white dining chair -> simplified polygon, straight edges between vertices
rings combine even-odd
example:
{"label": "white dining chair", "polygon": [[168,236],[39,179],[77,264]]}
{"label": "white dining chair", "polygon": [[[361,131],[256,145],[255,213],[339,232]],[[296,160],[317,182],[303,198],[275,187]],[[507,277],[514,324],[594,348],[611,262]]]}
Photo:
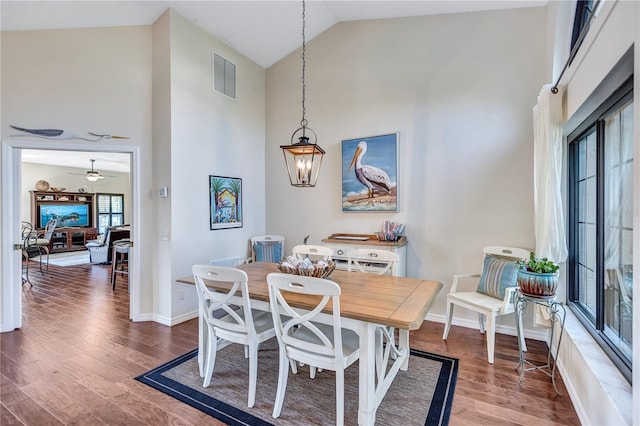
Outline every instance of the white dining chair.
{"label": "white dining chair", "polygon": [[47,272],[49,268],[49,264],[50,246],[54,231],[57,225],[57,219],[50,219],[46,224],[44,230],[36,236],[35,240],[32,241],[31,246],[37,247],[39,252],[40,270],[43,274],[42,265],[42,254],[45,253],[46,257]]}
{"label": "white dining chair", "polygon": [[[290,274],[272,273],[267,276],[270,304],[279,345],[279,369],[278,384],[273,413],[273,418],[278,418],[281,414],[288,378],[289,366],[297,362],[308,364],[317,368],[332,370],[336,373],[336,420],[339,425],[344,424],[344,370],[359,358],[359,337],[355,332],[341,328],[340,305],[340,286],[331,280]],[[305,312],[292,308],[284,297],[282,292],[289,292],[307,295],[319,296],[316,306]],[[322,324],[316,319],[330,302],[332,308],[331,325]],[[283,322],[282,316],[291,317]]]}
{"label": "white dining chair", "polygon": [[[482,272],[475,274],[460,274],[454,275],[450,291],[447,295],[447,305],[445,326],[443,334],[443,340],[447,340],[453,317],[454,306],[459,306],[478,313],[480,333],[485,333],[485,319],[486,321],[488,363],[494,364],[494,356],[496,321],[498,316],[514,314],[513,295],[517,287],[517,260],[529,260],[530,251],[520,248],[497,246],[488,246],[483,249],[484,257]],[[458,287],[462,281],[472,281],[476,288],[472,290],[461,291]],[[526,346],[523,332],[520,328],[521,346],[526,352]],[[522,328],[522,321],[518,321],[519,325]]]}
{"label": "white dining chair", "polygon": [[363,248],[353,249],[347,253],[347,259],[348,263],[347,268],[349,272],[356,270],[362,272],[379,274],[381,275],[389,273],[392,275],[396,275],[396,271],[399,260],[398,254],[387,250],[383,250]]}
{"label": "white dining chair", "polygon": [[327,261],[330,260],[333,254],[333,250],[331,248],[324,246],[303,244],[295,246],[292,250],[292,254],[299,259],[303,259],[307,257],[312,261],[321,260]]}
{"label": "white dining chair", "polygon": [[258,236],[255,236],[250,239],[250,256],[245,263],[256,262],[269,262],[276,263],[281,261],[284,256],[284,247],[285,237],[278,235],[262,235]]}
{"label": "white dining chair", "polygon": [[[207,351],[204,355],[204,379],[203,386],[208,387],[211,381],[215,363],[218,345],[224,341],[241,344],[248,348],[249,366],[249,378],[248,407],[253,407],[255,402],[257,375],[258,349],[259,344],[275,336],[275,332],[271,314],[263,311],[252,310],[249,295],[247,274],[243,271],[235,268],[218,266],[202,265],[194,265],[192,268],[202,315],[207,328],[207,347],[198,349]],[[210,291],[204,281],[213,281],[231,283],[230,290],[226,292]],[[234,296],[241,297],[241,305],[236,305],[233,300]]]}

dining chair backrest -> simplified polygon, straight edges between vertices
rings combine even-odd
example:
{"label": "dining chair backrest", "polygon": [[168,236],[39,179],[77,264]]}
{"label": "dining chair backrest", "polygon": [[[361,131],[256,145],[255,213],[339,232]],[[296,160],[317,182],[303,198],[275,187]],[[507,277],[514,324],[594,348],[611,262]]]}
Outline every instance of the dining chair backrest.
{"label": "dining chair backrest", "polygon": [[43,239],[49,242],[52,238],[53,233],[57,225],[57,219],[50,219],[45,226],[44,232],[42,238]]}
{"label": "dining chair backrest", "polygon": [[[194,265],[192,269],[197,291],[199,303],[205,319],[215,330],[217,336],[223,339],[229,335],[233,337],[248,336],[255,336],[256,333],[252,315],[240,315],[235,304],[231,303],[231,299],[235,296],[241,296],[243,312],[251,313],[251,305],[248,290],[248,275],[243,271],[235,268],[209,265]],[[212,291],[206,285],[204,280],[222,282],[230,284],[228,291]],[[223,311],[224,315],[219,312],[215,311]]]}
{"label": "dining chair backrest", "polygon": [[30,222],[22,221],[21,226],[21,236],[23,243],[23,245],[29,245],[29,240],[35,238],[33,232],[33,226]]}
{"label": "dining chair backrest", "polygon": [[251,256],[249,261],[258,262],[267,262],[276,263],[282,260],[284,253],[284,245],[285,237],[278,235],[262,235],[252,237],[250,241],[250,246]]}
{"label": "dining chair backrest", "polygon": [[[271,312],[279,348],[279,368],[278,385],[273,413],[273,418],[278,418],[282,409],[289,367],[291,364],[293,371],[296,362],[309,365],[312,379],[317,368],[335,371],[336,389],[336,424],[340,425],[344,424],[344,370],[359,359],[359,336],[352,330],[342,329],[340,314],[340,287],[336,282],[326,279],[289,274],[272,273],[267,276]],[[291,308],[287,299],[294,300],[299,299],[302,295],[309,296],[304,298],[310,305],[303,311]],[[330,305],[332,314],[323,313]],[[330,321],[323,315],[330,315]]]}
{"label": "dining chair backrest", "polygon": [[363,248],[350,250],[347,255],[348,259],[348,271],[350,272],[354,270],[369,273],[373,273],[381,275],[389,273],[392,275],[396,274],[397,265],[399,261],[399,254],[386,250],[371,249]]}
{"label": "dining chair backrest", "polygon": [[[300,361],[305,359],[309,364],[322,368],[329,368],[343,359],[343,353],[339,299],[341,292],[339,285],[333,281],[325,279],[291,274],[272,273],[267,276],[270,304],[277,338],[285,350],[288,356]],[[321,296],[314,307],[303,312],[291,307],[283,295],[283,292],[288,292],[307,295]],[[332,328],[320,327],[313,321],[330,303],[332,310]],[[283,322],[282,316],[291,318]],[[300,334],[300,330],[306,331]]]}
{"label": "dining chair backrest", "polygon": [[306,245],[297,245],[292,249],[292,253],[296,258],[301,259],[308,257],[312,260],[323,260],[325,261],[330,260],[333,254],[333,250],[329,247],[325,246],[313,245]]}

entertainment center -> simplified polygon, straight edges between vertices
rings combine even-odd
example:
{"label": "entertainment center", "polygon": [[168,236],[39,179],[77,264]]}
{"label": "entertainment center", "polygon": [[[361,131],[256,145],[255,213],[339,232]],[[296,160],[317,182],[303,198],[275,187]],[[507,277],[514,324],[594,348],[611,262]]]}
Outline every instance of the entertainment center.
{"label": "entertainment center", "polygon": [[53,234],[50,248],[50,252],[58,252],[84,250],[86,242],[97,238],[97,231],[94,225],[94,194],[89,193],[56,192],[48,191],[31,191],[31,221],[35,229],[42,230],[50,219],[57,218],[58,222]]}

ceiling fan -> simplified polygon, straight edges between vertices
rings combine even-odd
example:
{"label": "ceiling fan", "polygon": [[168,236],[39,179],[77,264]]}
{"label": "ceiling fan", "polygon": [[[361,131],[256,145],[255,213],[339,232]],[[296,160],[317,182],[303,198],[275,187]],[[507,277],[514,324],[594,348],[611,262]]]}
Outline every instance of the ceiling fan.
{"label": "ceiling fan", "polygon": [[95,159],[91,159],[91,170],[86,172],[86,179],[90,181],[94,181],[94,182],[100,179],[104,178],[99,172],[94,170],[94,167]]}
{"label": "ceiling fan", "polygon": [[86,179],[92,182],[95,182],[106,177],[116,177],[114,176],[109,176],[101,175],[100,172],[95,170],[94,167],[95,159],[90,159],[91,163],[91,170],[87,171],[86,172],[85,174],[75,173],[69,173],[72,174],[83,175],[87,178]]}

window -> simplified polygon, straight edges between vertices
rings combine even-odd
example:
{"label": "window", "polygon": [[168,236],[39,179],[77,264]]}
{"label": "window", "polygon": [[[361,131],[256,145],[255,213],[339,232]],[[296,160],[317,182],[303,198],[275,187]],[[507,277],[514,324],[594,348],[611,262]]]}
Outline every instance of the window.
{"label": "window", "polygon": [[236,65],[219,55],[214,53],[213,56],[213,77],[214,81],[213,85],[214,91],[221,93],[234,99],[236,98]]}
{"label": "window", "polygon": [[573,51],[577,43],[578,45],[576,49],[580,47],[581,40],[580,36],[583,31],[586,33],[588,30],[587,24],[589,21],[590,14],[595,12],[596,2],[595,0],[577,0],[576,9],[574,19],[571,42],[570,51]]}
{"label": "window", "polygon": [[107,228],[113,226],[119,226],[124,224],[124,194],[97,194],[97,207],[98,229],[98,234],[104,234]]}
{"label": "window", "polygon": [[592,334],[625,376],[631,381],[632,361],[632,307],[633,275],[632,262],[633,208],[633,90],[631,78],[610,97],[577,129],[568,137],[568,201],[569,243],[568,296],[569,306]]}

